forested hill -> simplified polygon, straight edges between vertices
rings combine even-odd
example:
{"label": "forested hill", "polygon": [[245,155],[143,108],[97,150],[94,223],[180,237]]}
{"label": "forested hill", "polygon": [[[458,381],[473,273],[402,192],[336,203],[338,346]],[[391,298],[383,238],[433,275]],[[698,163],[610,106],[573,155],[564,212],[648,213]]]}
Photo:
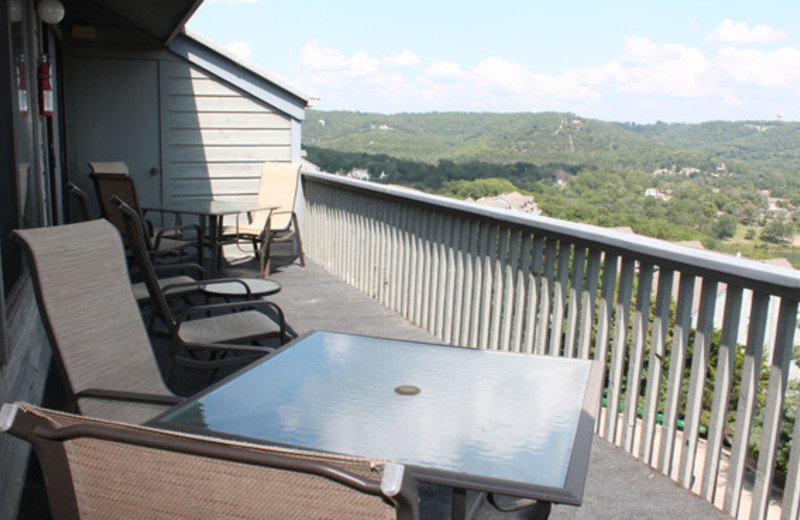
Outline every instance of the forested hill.
{"label": "forested hill", "polygon": [[642,125],[604,122],[566,113],[426,113],[389,115],[355,112],[309,110],[303,128],[303,145],[337,151],[388,156],[434,164],[443,159],[459,162],[477,161],[502,164],[529,163],[541,165],[589,166],[602,169],[651,172],[660,168],[697,168],[704,171],[713,171],[723,161],[731,172],[756,175],[765,184],[800,183],[800,123],[775,121],[712,122],[700,124],[665,124]]}

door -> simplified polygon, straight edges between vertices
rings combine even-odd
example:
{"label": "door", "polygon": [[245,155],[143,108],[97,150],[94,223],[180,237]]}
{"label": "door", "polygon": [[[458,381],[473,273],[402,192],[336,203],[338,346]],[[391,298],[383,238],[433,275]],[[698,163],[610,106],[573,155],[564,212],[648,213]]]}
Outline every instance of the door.
{"label": "door", "polygon": [[159,77],[157,60],[99,58],[76,58],[73,63],[71,100],[74,110],[69,119],[72,129],[71,179],[92,194],[95,190],[88,176],[88,161],[125,161],[136,186],[141,206],[159,205],[162,199],[161,164],[159,118]]}

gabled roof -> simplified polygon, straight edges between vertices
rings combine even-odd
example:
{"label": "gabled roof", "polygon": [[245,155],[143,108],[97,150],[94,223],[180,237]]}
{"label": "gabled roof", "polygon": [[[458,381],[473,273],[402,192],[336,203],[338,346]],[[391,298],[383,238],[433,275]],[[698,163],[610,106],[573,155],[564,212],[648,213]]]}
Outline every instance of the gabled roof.
{"label": "gabled roof", "polygon": [[272,106],[299,121],[304,121],[305,109],[312,99],[310,95],[249,63],[245,62],[216,43],[194,32],[184,28],[170,43],[168,47],[170,51],[182,57],[188,61],[260,100]]}

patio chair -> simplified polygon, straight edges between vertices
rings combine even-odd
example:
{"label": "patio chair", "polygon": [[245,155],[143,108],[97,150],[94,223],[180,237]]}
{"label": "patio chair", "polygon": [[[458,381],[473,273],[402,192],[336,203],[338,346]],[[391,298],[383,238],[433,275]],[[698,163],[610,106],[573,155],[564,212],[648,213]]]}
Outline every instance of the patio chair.
{"label": "patio chair", "polygon": [[122,518],[130,520],[251,519],[359,518],[414,520],[418,518],[418,500],[415,480],[405,466],[383,460],[371,460],[302,450],[250,444],[94,419],[49,410],[23,403],[3,404],[0,410],[0,430],[32,443],[42,468],[50,506],[56,520]]}
{"label": "patio chair", "polygon": [[[137,423],[146,421],[181,400],[165,385],[129,282],[125,256],[119,234],[105,219],[45,228],[32,228],[14,231],[13,236],[20,244],[30,266],[39,311],[53,351],[54,362],[62,377],[71,408],[92,416]],[[222,351],[228,350],[241,355],[235,358],[204,361],[190,357],[176,356],[175,362],[189,367],[215,369],[244,361],[243,356],[252,359],[270,350],[251,346],[209,345],[205,341],[197,345],[184,345],[185,349],[193,352]]]}
{"label": "patio chair", "polygon": [[[110,201],[111,196],[117,196],[138,212],[143,221],[147,223],[146,245],[151,254],[167,250],[172,254],[176,251],[180,252],[181,258],[188,254],[188,248],[195,248],[198,252],[202,246],[202,238],[199,227],[195,225],[180,225],[171,227],[157,228],[149,221],[145,219],[138,198],[135,185],[124,162],[90,162],[90,176],[93,180],[102,216],[111,222],[118,229],[126,246],[129,245],[124,221],[114,209]],[[185,237],[187,234],[193,238]]]}
{"label": "patio chair", "polygon": [[284,162],[265,162],[262,168],[261,180],[258,195],[258,202],[266,206],[278,206],[278,210],[271,212],[267,211],[250,213],[246,222],[237,217],[236,225],[223,227],[223,237],[247,240],[251,241],[254,249],[260,257],[262,273],[265,277],[269,275],[271,245],[278,242],[292,241],[296,239],[299,259],[301,266],[305,266],[304,253],[299,228],[297,215],[294,210],[294,206],[299,178],[300,164]]}
{"label": "patio chair", "polygon": [[92,220],[88,195],[75,184],[70,181],[67,185],[68,192],[71,197],[70,200],[74,200],[78,215],[78,219],[76,220],[71,219],[70,222],[75,222]]}
{"label": "patio chair", "polygon": [[[283,311],[278,305],[266,300],[248,300],[244,302],[221,303],[191,306],[174,313],[168,304],[165,294],[166,287],[162,288],[157,279],[154,268],[144,244],[144,226],[136,211],[119,199],[114,197],[113,203],[123,215],[135,260],[142,274],[150,296],[150,302],[166,327],[170,342],[169,352],[164,362],[163,371],[168,378],[173,361],[185,346],[206,342],[218,344],[242,344],[277,338],[282,346],[288,339]],[[198,290],[200,284],[227,283],[239,281],[249,296],[249,287],[243,282],[235,278],[220,278],[170,286],[173,290],[185,287]],[[256,309],[267,308],[275,315],[277,321]],[[209,315],[220,312],[224,314]]]}

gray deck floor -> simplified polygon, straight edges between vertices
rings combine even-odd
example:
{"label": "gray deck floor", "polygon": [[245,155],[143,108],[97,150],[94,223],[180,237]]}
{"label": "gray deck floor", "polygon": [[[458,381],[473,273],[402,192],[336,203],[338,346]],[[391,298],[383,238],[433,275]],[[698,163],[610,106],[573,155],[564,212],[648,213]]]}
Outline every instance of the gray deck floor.
{"label": "gray deck floor", "polygon": [[[599,437],[594,437],[587,483],[582,507],[554,506],[550,517],[554,520],[567,519],[685,519],[731,518],[703,500]],[[304,269],[295,263],[276,268],[270,277],[282,284],[283,290],[270,298],[282,307],[294,334],[299,335],[317,329],[439,343],[436,338],[317,266],[309,263]],[[427,504],[427,518],[445,518],[449,507],[444,494],[431,494],[437,504]],[[508,518],[493,514],[488,506],[484,506],[480,518]]]}
{"label": "gray deck floor", "polygon": [[[594,437],[588,475],[582,507],[554,506],[550,516],[553,520],[570,519],[724,519],[729,517],[706,502],[599,437]],[[289,323],[291,334],[296,337],[313,330],[325,330],[438,343],[436,338],[315,265],[310,264],[303,268],[295,263],[276,267],[270,277],[282,284],[282,291],[269,298],[281,306]],[[35,472],[29,476],[18,520],[40,520],[48,518],[40,477]],[[436,486],[423,486],[419,492],[422,498],[421,513],[423,520],[437,520],[447,518],[450,510],[449,491]],[[168,382],[175,392],[187,396],[200,390],[210,382],[207,376],[196,371],[182,372],[178,368]],[[234,267],[228,266],[220,276],[256,276],[255,262],[246,262]],[[519,515],[500,515],[484,504],[478,519],[516,519]],[[166,340],[156,338],[154,345],[157,356],[163,356],[166,349]],[[58,386],[54,385],[50,393],[56,394],[55,402],[48,405],[58,407]]]}

